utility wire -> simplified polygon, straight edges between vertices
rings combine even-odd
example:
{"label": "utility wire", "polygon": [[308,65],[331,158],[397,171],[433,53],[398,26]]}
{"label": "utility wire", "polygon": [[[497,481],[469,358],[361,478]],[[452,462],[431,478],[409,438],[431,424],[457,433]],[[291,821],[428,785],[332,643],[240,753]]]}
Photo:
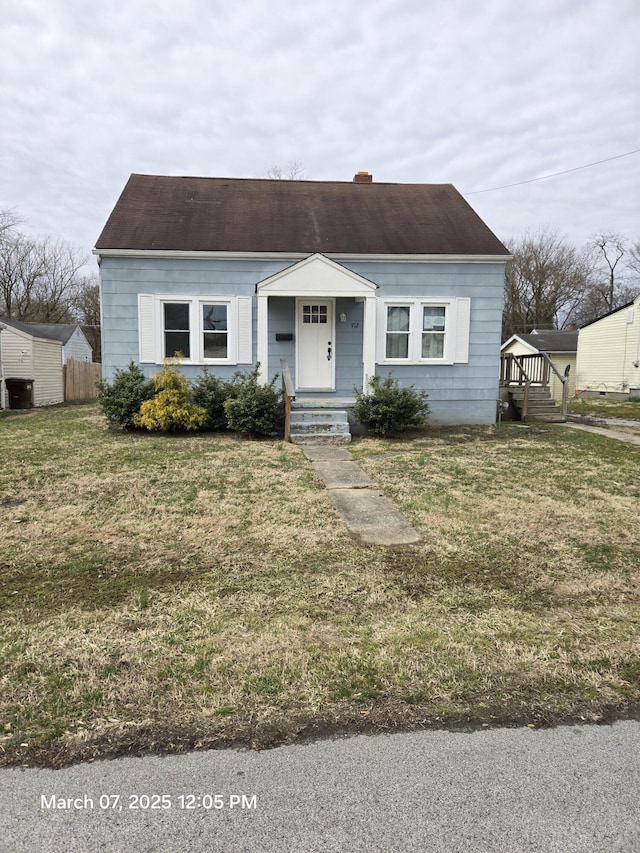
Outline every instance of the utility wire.
{"label": "utility wire", "polygon": [[603,164],[614,160],[640,153],[640,148],[635,150],[618,155],[602,160],[543,176],[507,185],[462,193],[465,196],[501,190],[519,186],[559,176],[580,170]]}

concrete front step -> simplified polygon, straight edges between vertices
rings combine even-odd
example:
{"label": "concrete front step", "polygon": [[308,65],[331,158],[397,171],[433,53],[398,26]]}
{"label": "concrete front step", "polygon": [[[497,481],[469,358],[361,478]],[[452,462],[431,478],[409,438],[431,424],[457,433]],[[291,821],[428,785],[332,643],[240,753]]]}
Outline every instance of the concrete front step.
{"label": "concrete front step", "polygon": [[345,444],[351,441],[351,434],[346,410],[306,408],[304,409],[292,409],[290,421],[290,439],[292,443],[301,444]]}
{"label": "concrete front step", "polygon": [[292,410],[309,409],[344,410],[354,407],[356,401],[354,397],[315,398],[311,397],[297,397],[292,403]]}

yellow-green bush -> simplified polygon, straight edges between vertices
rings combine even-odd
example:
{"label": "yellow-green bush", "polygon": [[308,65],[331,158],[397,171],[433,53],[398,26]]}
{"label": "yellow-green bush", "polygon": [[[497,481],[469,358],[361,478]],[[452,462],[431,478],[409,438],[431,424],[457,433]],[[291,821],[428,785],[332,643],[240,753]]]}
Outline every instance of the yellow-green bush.
{"label": "yellow-green bush", "polygon": [[162,371],[151,378],[152,385],[156,393],[152,398],[143,402],[138,413],[133,420],[135,426],[158,432],[171,432],[197,430],[202,429],[207,420],[207,410],[192,403],[189,382],[182,376],[173,360],[167,359],[164,363]]}

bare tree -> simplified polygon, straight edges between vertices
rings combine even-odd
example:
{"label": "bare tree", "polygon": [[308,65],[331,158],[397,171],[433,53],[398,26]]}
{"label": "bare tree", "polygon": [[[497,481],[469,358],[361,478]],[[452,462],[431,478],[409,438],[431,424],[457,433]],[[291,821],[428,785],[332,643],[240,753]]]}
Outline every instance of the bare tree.
{"label": "bare tree", "polygon": [[593,246],[596,257],[595,270],[600,274],[593,286],[601,296],[604,304],[605,312],[613,310],[616,305],[616,269],[625,254],[625,243],[623,238],[616,234],[603,233],[593,239]]}
{"label": "bare tree", "polygon": [[0,211],[0,315],[28,322],[40,322],[49,323],[73,321],[73,302],[80,282],[79,272],[87,259],[76,249],[62,241],[54,241],[49,238],[34,239],[16,230],[17,218],[11,211]]}
{"label": "bare tree", "polygon": [[503,341],[516,332],[528,333],[534,328],[546,329],[562,328],[570,324],[590,285],[592,264],[587,252],[579,250],[571,245],[555,231],[544,230],[536,234],[528,234],[518,239],[505,241],[514,257],[507,265],[505,277],[505,301],[503,317]]}
{"label": "bare tree", "polygon": [[0,243],[9,236],[9,235],[17,226],[21,221],[17,214],[12,209],[0,209]]}
{"label": "bare tree", "polygon": [[640,292],[640,240],[627,247],[627,242],[621,235],[602,233],[592,240],[590,246],[594,266],[591,285],[574,317],[576,324],[581,325],[590,322],[632,301]]}
{"label": "bare tree", "polygon": [[625,260],[625,265],[630,277],[638,282],[638,286],[640,289],[640,239],[638,239],[629,245],[628,249],[628,253]]}
{"label": "bare tree", "polygon": [[93,275],[80,280],[75,299],[73,305],[77,320],[81,323],[82,329],[92,348],[94,362],[101,362],[101,330],[100,291],[97,276]]}
{"label": "bare tree", "polygon": [[43,273],[41,256],[37,249],[35,241],[17,232],[5,232],[4,238],[0,246],[0,314],[9,318],[29,320],[34,313],[34,305],[39,280]]}
{"label": "bare tree", "polygon": [[273,179],[284,180],[306,180],[306,175],[302,163],[297,160],[290,160],[285,166],[273,165],[266,171],[266,177]]}

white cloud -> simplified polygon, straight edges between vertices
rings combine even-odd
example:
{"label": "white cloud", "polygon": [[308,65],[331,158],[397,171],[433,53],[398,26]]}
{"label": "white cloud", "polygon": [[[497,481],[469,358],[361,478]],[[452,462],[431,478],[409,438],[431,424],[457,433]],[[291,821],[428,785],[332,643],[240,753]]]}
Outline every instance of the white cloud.
{"label": "white cloud", "polygon": [[[64,238],[89,251],[130,172],[254,176],[294,159],[302,162],[308,178],[349,180],[357,169],[369,169],[377,180],[453,183],[465,192],[522,181],[640,148],[639,72],[640,8],[635,0],[493,0],[480,4],[472,0],[306,0],[249,0],[241,4],[207,0],[143,0],[95,5],[78,0],[25,0],[6,13],[0,33],[0,170],[0,205],[16,208],[36,232]],[[470,202],[500,236],[548,224],[580,242],[597,230],[615,230],[637,237],[640,154],[565,176],[494,193],[468,196]]]}

